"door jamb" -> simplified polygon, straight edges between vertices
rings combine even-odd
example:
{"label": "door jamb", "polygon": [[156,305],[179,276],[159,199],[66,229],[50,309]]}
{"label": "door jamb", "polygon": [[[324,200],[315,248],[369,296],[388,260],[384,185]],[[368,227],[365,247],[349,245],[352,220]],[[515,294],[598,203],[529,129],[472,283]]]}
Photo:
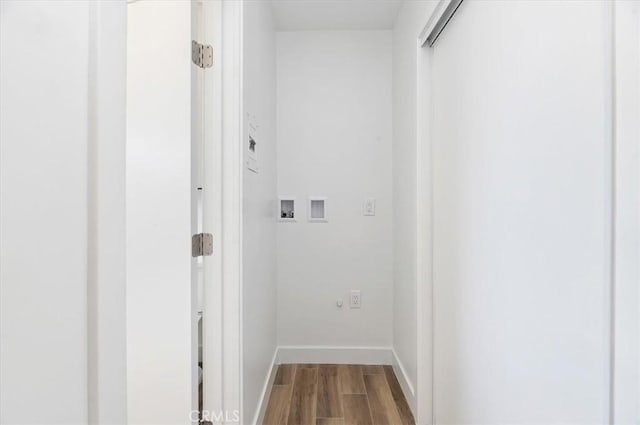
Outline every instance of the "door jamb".
{"label": "door jamb", "polygon": [[234,422],[242,423],[241,371],[242,335],[241,331],[242,307],[242,169],[242,30],[243,2],[223,2],[203,0],[195,0],[202,4],[204,16],[203,42],[213,45],[214,57],[210,77],[204,82],[206,119],[204,124],[206,137],[204,183],[210,190],[204,190],[205,217],[204,221],[205,231],[214,234],[214,254],[205,261],[205,282],[203,330],[204,342],[204,391],[203,410],[210,414],[209,420],[215,424]]}
{"label": "door jamb", "polygon": [[416,168],[417,172],[416,199],[417,259],[416,263],[417,289],[417,385],[416,403],[417,407],[417,423],[426,424],[435,424],[434,353],[434,311],[435,307],[433,277],[433,231],[432,170],[432,148],[430,134],[432,115],[430,76],[432,57],[432,50],[427,42],[428,37],[454,0],[440,0],[429,16],[427,16],[422,30],[416,40],[416,85],[417,89],[416,118]]}
{"label": "door jamb", "polygon": [[431,50],[424,47],[424,43],[419,38],[416,44],[417,72],[416,157],[417,182],[416,187],[416,199],[417,259],[416,263],[417,267],[417,384],[416,402],[417,410],[417,423],[424,424],[434,424],[433,351],[433,342],[434,320],[432,242],[433,231],[432,218],[431,141],[429,135],[429,131],[431,120],[430,89],[426,75],[430,72]]}
{"label": "door jamb", "polygon": [[244,1],[222,2],[222,40],[221,44],[222,54],[222,180],[223,184],[222,197],[222,223],[224,231],[222,235],[223,288],[222,292],[223,312],[223,332],[222,351],[223,367],[222,373],[224,385],[223,390],[224,410],[231,414],[237,414],[239,424],[245,422],[241,415],[242,407],[242,232],[243,164],[242,160],[243,108],[243,27]]}

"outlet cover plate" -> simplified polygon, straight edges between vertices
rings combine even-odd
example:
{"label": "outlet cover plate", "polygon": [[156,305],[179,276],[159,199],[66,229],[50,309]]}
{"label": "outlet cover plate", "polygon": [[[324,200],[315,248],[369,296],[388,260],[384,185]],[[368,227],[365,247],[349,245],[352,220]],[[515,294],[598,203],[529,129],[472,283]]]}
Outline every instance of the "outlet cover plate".
{"label": "outlet cover plate", "polygon": [[374,198],[366,198],[363,204],[363,215],[366,216],[375,216],[376,214],[376,199]]}
{"label": "outlet cover plate", "polygon": [[360,290],[351,290],[350,293],[350,299],[349,297],[350,302],[349,304],[351,309],[357,309],[361,308],[361,295]]}

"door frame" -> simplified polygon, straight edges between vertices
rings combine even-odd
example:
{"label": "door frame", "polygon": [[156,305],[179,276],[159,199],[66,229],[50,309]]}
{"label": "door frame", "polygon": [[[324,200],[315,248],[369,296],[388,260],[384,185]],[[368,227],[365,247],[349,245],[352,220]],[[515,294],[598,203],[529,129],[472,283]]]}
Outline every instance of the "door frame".
{"label": "door frame", "polygon": [[243,27],[244,1],[230,2],[215,2],[211,2],[221,6],[216,21],[221,29],[219,44],[222,50],[222,71],[221,89],[222,97],[221,114],[222,182],[222,247],[222,294],[223,310],[222,368],[219,375],[223,377],[223,407],[225,411],[237,414],[239,424],[245,422],[241,415],[242,407],[242,243],[243,153],[242,149],[243,121]]}
{"label": "door frame", "polygon": [[242,423],[241,370],[242,348],[241,344],[242,234],[242,32],[243,2],[223,2],[208,0],[191,0],[202,7],[204,23],[201,42],[212,45],[214,54],[213,67],[205,72],[204,91],[204,100],[206,115],[204,126],[205,132],[204,185],[210,189],[204,191],[204,231],[214,235],[214,254],[204,260],[204,298],[203,335],[204,391],[203,410],[210,413],[209,419],[213,424],[235,422]]}
{"label": "door frame", "polygon": [[428,37],[437,24],[450,10],[449,6],[460,1],[456,0],[440,0],[430,15],[426,17],[422,30],[416,40],[416,85],[417,89],[416,118],[416,175],[417,181],[416,187],[417,271],[417,390],[416,398],[417,412],[417,423],[430,425],[435,423],[434,394],[434,311],[436,307],[434,302],[433,261],[433,249],[432,146],[430,132],[432,121],[432,101],[430,80],[433,51],[428,44]]}
{"label": "door frame", "polygon": [[[87,384],[89,424],[127,423],[126,326],[113,326],[124,321],[126,306],[125,212],[126,80],[126,56],[127,2],[93,2],[90,9],[89,120],[91,131],[88,137],[91,152],[89,184],[95,189],[88,202],[89,220],[95,224],[88,236],[88,293],[87,325],[90,331],[87,348],[87,358],[90,371]],[[241,345],[242,157],[241,146],[242,124],[242,2],[221,2],[210,0],[191,0],[194,5],[202,5],[205,18],[212,25],[205,25],[204,40],[214,46],[214,66],[210,77],[205,82],[207,109],[213,112],[205,122],[208,148],[212,153],[207,159],[205,181],[211,188],[207,201],[212,212],[208,225],[214,234],[214,261],[209,261],[211,290],[205,292],[205,308],[218,313],[203,319],[209,334],[205,339],[206,360],[204,408],[224,415],[213,423],[242,422],[238,415],[241,410]]]}
{"label": "door frame", "polygon": [[[416,39],[417,68],[416,141],[416,204],[417,208],[416,217],[417,241],[416,253],[417,257],[417,361],[417,373],[416,414],[417,423],[429,425],[435,423],[433,396],[434,392],[433,381],[434,366],[433,361],[434,320],[433,284],[433,251],[432,236],[433,232],[432,211],[432,203],[431,142],[429,135],[432,120],[431,115],[432,111],[429,80],[432,50],[424,47],[424,40]],[[437,7],[425,25],[426,27],[441,8]]]}

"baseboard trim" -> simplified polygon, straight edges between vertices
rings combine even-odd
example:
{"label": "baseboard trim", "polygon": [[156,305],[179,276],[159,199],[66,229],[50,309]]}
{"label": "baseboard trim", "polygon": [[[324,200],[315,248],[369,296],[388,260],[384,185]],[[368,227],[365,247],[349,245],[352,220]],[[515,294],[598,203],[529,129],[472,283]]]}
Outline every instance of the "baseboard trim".
{"label": "baseboard trim", "polygon": [[278,347],[275,348],[270,367],[270,371],[265,381],[263,388],[253,420],[252,424],[256,425],[264,423],[264,418],[268,402],[269,393],[276,376],[277,367]]}
{"label": "baseboard trim", "polygon": [[353,347],[331,346],[280,346],[278,350],[277,363],[314,363],[337,364],[384,364],[391,365],[393,360],[392,348],[388,347]]}
{"label": "baseboard trim", "polygon": [[413,414],[415,419],[417,417],[417,413],[416,396],[413,384],[409,378],[403,365],[400,359],[394,349],[391,349],[393,358],[392,366],[397,377],[406,399]]}

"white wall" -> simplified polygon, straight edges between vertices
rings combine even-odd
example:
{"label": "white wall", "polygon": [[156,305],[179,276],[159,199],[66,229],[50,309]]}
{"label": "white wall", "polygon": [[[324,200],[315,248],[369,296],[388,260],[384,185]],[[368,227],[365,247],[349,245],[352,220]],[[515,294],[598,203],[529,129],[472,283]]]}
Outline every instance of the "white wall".
{"label": "white wall", "polygon": [[[87,251],[88,111],[89,3],[4,2],[0,2],[0,118],[0,193],[1,197],[0,222],[1,243],[0,268],[0,377],[0,421],[4,424],[48,423],[55,424],[78,424],[87,422]],[[37,50],[39,66],[34,66],[34,54]]]}
{"label": "white wall", "polygon": [[[10,424],[46,422],[51,424],[126,423],[126,388],[124,243],[125,51],[126,10],[124,3],[23,2],[5,1],[0,4],[0,171],[0,244],[0,422]],[[39,66],[33,67],[33,51],[40,49]],[[34,240],[39,242],[39,251],[34,253]]]}
{"label": "white wall", "polygon": [[640,150],[640,3],[628,0],[616,2],[616,180],[616,229],[615,348],[615,399],[614,410],[615,424],[640,423],[640,292],[639,288],[640,274],[640,164],[639,160]]}
{"label": "white wall", "polygon": [[[418,36],[437,3],[433,1],[412,1],[404,2],[396,18],[393,33],[393,204],[395,205],[393,219],[393,347],[410,385],[416,390],[418,369],[417,352],[417,267],[416,212],[417,156],[417,59],[418,53],[417,42]],[[407,393],[410,402],[413,397]]]}
{"label": "white wall", "polygon": [[610,223],[611,160],[610,115],[607,104],[611,88],[606,2],[497,2],[465,1],[435,44],[432,60],[433,122],[435,358],[435,420],[439,423],[606,423],[608,419],[608,362]]}
{"label": "white wall", "polygon": [[[249,424],[254,419],[263,387],[269,375],[276,344],[276,219],[275,212],[276,182],[276,147],[275,126],[276,122],[275,83],[275,33],[273,29],[269,2],[247,2],[244,7],[244,76],[244,112],[253,116],[252,121],[259,126],[257,133],[259,174],[244,168],[243,197],[243,363],[243,422]],[[245,115],[244,140],[246,143],[248,121]],[[245,157],[247,151],[243,145]]]}
{"label": "white wall", "polygon": [[[277,41],[278,163],[278,194],[297,197],[297,223],[278,223],[278,342],[280,346],[390,346],[392,315],[392,266],[391,129],[391,31],[332,31],[278,32]],[[328,223],[308,223],[307,218],[307,196],[328,196]],[[377,214],[373,218],[362,215],[363,202],[366,197],[377,198]],[[362,309],[348,309],[348,294],[351,289],[361,289]],[[345,304],[341,310],[336,305],[336,299],[344,299]]]}
{"label": "white wall", "polygon": [[191,4],[183,1],[142,1],[128,4],[127,148],[127,328],[129,424],[167,424],[188,423],[191,406],[191,198],[190,194],[191,168],[190,104],[191,82]]}

